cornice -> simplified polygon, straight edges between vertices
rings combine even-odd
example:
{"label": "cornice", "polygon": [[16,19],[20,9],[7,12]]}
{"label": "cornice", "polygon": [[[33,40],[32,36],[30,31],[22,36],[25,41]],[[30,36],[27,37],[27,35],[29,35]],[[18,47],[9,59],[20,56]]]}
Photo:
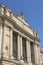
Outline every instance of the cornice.
{"label": "cornice", "polygon": [[[33,38],[33,39],[38,41],[39,42],[40,42],[40,38],[39,40],[38,36],[34,36],[34,31],[36,35],[36,33],[37,33],[34,29],[22,22],[23,21],[19,19],[16,15],[11,12],[11,10],[6,7],[7,6],[1,5],[1,7],[7,8],[10,12],[11,13],[15,16],[14,17],[18,20],[17,23],[19,21],[23,23],[23,25],[28,26],[26,27],[31,28],[29,29],[33,31],[33,35],[31,34],[30,33],[32,32],[29,33],[29,32],[22,28],[16,23],[16,21],[11,18],[9,14],[9,16],[7,15],[5,14],[7,13],[1,14],[0,12],[0,17],[7,19],[18,26],[19,26],[20,30],[21,29],[27,33],[27,35],[28,33],[30,37]],[[4,12],[5,12],[5,11],[4,10]]]}

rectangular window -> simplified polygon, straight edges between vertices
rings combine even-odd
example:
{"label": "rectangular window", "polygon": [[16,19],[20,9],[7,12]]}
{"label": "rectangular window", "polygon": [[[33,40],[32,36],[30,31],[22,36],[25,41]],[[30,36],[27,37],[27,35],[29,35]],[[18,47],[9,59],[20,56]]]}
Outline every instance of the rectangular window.
{"label": "rectangular window", "polygon": [[41,64],[43,65],[43,63]]}
{"label": "rectangular window", "polygon": [[27,56],[26,47],[26,39],[24,38],[22,38],[23,50],[23,60],[26,61],[27,60]]}
{"label": "rectangular window", "polygon": [[17,58],[17,34],[13,32],[13,57]]}
{"label": "rectangular window", "polygon": [[41,53],[41,59],[43,62],[43,53]]}

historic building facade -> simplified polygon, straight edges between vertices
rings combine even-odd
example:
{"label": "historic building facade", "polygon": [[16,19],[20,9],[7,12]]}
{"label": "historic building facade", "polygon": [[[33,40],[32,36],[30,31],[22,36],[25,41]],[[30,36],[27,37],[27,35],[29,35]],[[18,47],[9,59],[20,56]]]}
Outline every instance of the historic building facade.
{"label": "historic building facade", "polygon": [[41,59],[41,65],[43,65],[43,48],[40,49],[40,54],[41,56],[40,55]]}
{"label": "historic building facade", "polygon": [[40,40],[39,40],[37,31],[36,31],[28,25],[22,13],[17,15],[13,14],[12,11],[5,6],[4,5],[0,5],[0,65],[41,65],[40,60],[40,47],[39,46]]}

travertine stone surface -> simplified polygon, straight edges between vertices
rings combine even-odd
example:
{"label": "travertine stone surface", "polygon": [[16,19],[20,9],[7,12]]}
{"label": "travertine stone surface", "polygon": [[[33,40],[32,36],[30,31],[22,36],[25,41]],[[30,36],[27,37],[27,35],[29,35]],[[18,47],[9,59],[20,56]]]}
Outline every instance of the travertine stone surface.
{"label": "travertine stone surface", "polygon": [[[24,17],[23,18],[22,20],[21,16],[16,16],[18,15],[13,14],[13,12],[5,6],[4,5],[0,5],[0,65],[41,65],[40,62],[40,51],[39,47],[40,39],[39,40],[38,35],[37,31],[36,31],[28,25]],[[27,52],[23,52],[23,49],[24,51],[23,47],[23,37],[25,40],[24,41],[26,42],[26,46],[24,43],[24,49],[25,47],[26,51]],[[23,56],[23,53],[26,54]],[[24,58],[25,55],[26,55],[26,58]],[[17,36],[14,35],[15,33],[16,35]],[[33,59],[34,62],[32,62]],[[35,44],[34,42],[35,40]],[[34,54],[34,58],[33,56]]]}
{"label": "travertine stone surface", "polygon": [[41,65],[43,65],[43,48],[41,48],[40,51],[40,59],[41,57],[40,61],[41,59]]}
{"label": "travertine stone surface", "polygon": [[3,55],[6,59],[6,57],[9,58],[10,54],[10,31],[9,27],[4,26],[4,37],[3,48],[3,54],[5,55]]}

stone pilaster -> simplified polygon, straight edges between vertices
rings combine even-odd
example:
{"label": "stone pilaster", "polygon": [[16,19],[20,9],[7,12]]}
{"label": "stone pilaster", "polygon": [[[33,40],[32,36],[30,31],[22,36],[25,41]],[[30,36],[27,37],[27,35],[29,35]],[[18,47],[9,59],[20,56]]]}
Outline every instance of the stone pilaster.
{"label": "stone pilaster", "polygon": [[8,59],[8,57],[6,49],[6,42],[7,44],[6,39],[7,41],[6,36],[6,26],[4,26],[3,38],[3,47],[2,51],[3,57],[4,58]]}

